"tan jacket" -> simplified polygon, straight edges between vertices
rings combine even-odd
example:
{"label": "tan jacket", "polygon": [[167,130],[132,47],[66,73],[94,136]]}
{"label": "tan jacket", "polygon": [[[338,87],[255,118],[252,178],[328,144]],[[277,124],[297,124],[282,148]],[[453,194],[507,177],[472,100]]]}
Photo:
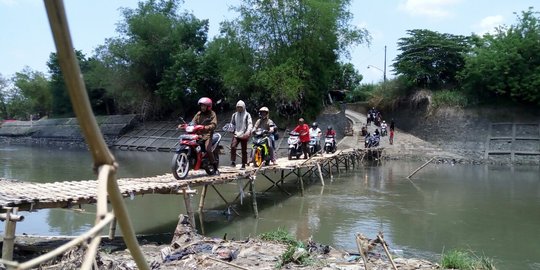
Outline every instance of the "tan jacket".
{"label": "tan jacket", "polygon": [[203,140],[206,140],[212,137],[213,133],[217,126],[217,117],[215,113],[215,112],[210,110],[205,112],[204,113],[200,111],[193,117],[192,122],[198,125],[202,125],[205,120],[210,119],[209,124],[208,121],[205,125],[205,131],[201,133]]}

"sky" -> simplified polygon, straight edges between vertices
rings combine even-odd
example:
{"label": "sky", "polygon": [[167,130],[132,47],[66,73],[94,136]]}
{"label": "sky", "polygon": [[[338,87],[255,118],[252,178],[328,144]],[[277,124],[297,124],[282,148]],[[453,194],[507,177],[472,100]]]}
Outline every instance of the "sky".
{"label": "sky", "polygon": [[[536,0],[370,0],[351,0],[350,10],[354,17],[350,24],[368,29],[372,38],[371,45],[360,45],[350,48],[350,58],[341,60],[352,63],[358,72],[364,76],[362,83],[377,83],[383,80],[386,60],[386,78],[395,77],[391,66],[398,53],[397,43],[400,38],[407,37],[407,30],[418,29],[426,29],[437,32],[458,35],[482,34],[493,30],[499,25],[511,25],[517,23],[517,15],[531,7],[535,7]],[[27,67],[31,69],[47,73],[46,63],[50,55],[55,49],[43,1],[37,0],[0,0],[0,73],[4,78],[8,78]],[[95,48],[106,43],[105,39],[119,36],[115,26],[123,19],[119,8],[136,8],[137,0],[65,0],[64,2],[73,43],[76,49],[81,51],[87,56],[92,56]],[[237,6],[241,0],[185,0],[180,9],[192,12],[198,19],[209,19],[209,39],[218,34],[220,22],[233,19],[237,14],[229,10],[228,6]]]}

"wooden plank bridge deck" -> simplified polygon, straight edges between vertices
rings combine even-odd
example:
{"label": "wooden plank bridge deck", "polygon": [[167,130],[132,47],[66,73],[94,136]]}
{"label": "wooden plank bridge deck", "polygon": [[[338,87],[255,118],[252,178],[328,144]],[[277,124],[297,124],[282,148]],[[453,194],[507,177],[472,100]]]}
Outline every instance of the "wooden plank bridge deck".
{"label": "wooden plank bridge deck", "polygon": [[[121,193],[125,197],[148,194],[182,194],[184,190],[199,186],[217,185],[251,177],[254,181],[256,175],[261,175],[273,182],[270,178],[266,177],[267,172],[282,171],[282,177],[277,182],[283,182],[285,176],[284,171],[294,172],[300,178],[305,175],[320,172],[321,182],[324,175],[331,175],[333,170],[339,171],[341,166],[348,169],[363,159],[366,152],[364,149],[348,149],[332,154],[317,155],[307,160],[287,160],[287,158],[280,158],[277,165],[264,166],[259,169],[252,167],[241,170],[225,166],[220,167],[220,175],[207,176],[204,170],[192,171],[185,180],[177,180],[170,174],[141,178],[122,178],[117,180]],[[0,207],[18,207],[20,211],[29,211],[48,208],[69,208],[81,204],[91,204],[96,203],[98,180],[69,181],[48,183],[31,183],[4,179],[0,179]],[[303,169],[304,171],[301,175],[299,170]]]}

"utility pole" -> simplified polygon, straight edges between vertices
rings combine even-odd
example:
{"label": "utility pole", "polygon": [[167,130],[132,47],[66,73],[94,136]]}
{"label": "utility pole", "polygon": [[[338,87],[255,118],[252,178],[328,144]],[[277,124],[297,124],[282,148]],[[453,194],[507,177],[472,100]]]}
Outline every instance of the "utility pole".
{"label": "utility pole", "polygon": [[386,55],[387,47],[385,44],[384,49],[384,66],[383,70],[384,68],[383,75],[383,82],[386,82],[387,78],[386,77]]}

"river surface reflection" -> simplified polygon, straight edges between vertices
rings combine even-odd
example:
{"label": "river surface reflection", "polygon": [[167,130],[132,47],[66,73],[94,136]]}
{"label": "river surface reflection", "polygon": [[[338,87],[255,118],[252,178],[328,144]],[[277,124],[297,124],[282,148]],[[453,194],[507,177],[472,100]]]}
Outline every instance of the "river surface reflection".
{"label": "river surface reflection", "polygon": [[[357,250],[353,235],[360,232],[372,239],[381,230],[391,248],[407,257],[417,257],[437,261],[442,251],[457,248],[474,250],[480,255],[494,258],[498,269],[540,269],[540,169],[536,167],[516,167],[431,164],[420,171],[409,181],[405,176],[422,164],[418,162],[388,161],[379,166],[369,165],[355,171],[335,175],[333,183],[326,178],[326,186],[322,187],[318,178],[311,179],[304,196],[300,196],[297,185],[291,179],[285,187],[293,196],[287,195],[276,189],[258,195],[259,219],[254,219],[250,199],[244,199],[234,208],[242,215],[238,218],[233,211],[228,211],[222,200],[210,188],[205,206],[209,211],[205,212],[203,224],[197,224],[205,235],[241,239],[279,228],[287,229],[303,241],[312,235],[316,241],[351,251]],[[28,181],[43,182],[96,179],[91,170],[91,157],[87,151],[13,146],[0,146],[1,177]],[[141,234],[168,233],[173,231],[179,214],[185,212],[182,196],[146,195],[126,200],[136,231]],[[83,211],[56,209],[23,214],[26,219],[17,225],[17,234],[54,235],[76,235],[88,229],[93,224],[95,210],[93,206],[82,206]],[[167,174],[172,153],[115,151],[115,155],[120,165],[118,177],[139,177]],[[218,186],[229,202],[238,195],[238,182]],[[255,189],[262,191],[270,186],[270,182],[258,176]],[[199,202],[196,195],[193,207]]]}

